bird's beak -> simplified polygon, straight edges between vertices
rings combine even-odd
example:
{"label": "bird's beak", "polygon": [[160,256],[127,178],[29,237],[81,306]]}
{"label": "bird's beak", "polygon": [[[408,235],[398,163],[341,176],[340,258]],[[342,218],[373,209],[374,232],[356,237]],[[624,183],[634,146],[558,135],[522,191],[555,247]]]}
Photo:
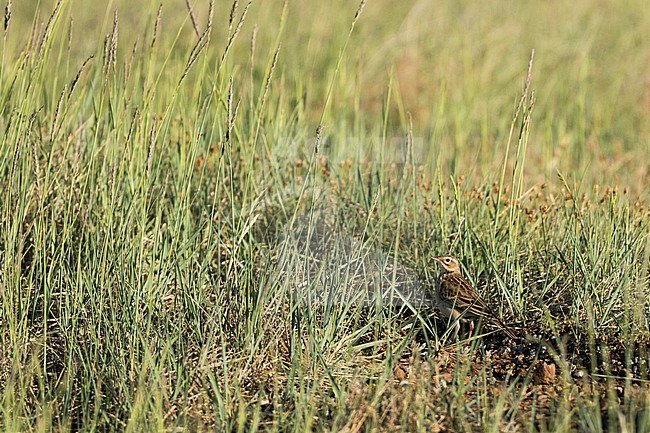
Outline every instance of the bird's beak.
{"label": "bird's beak", "polygon": [[442,263],[442,260],[441,262],[442,258],[440,257],[434,257],[433,260],[439,263]]}

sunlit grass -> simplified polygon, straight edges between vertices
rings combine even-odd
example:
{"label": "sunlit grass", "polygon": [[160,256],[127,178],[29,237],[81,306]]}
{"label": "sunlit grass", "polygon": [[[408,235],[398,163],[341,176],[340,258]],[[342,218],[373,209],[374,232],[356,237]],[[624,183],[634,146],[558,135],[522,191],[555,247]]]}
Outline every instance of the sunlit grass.
{"label": "sunlit grass", "polygon": [[[0,236],[0,424],[5,431],[164,431],[168,430],[267,431],[591,431],[644,429],[648,424],[648,274],[650,266],[648,83],[643,79],[650,56],[647,45],[650,14],[642,1],[631,1],[620,14],[582,2],[562,2],[556,5],[410,1],[314,4],[274,1],[195,5],[191,17],[184,2],[167,5],[113,2],[108,9],[83,7],[73,1],[6,4],[0,77],[2,214]],[[435,271],[431,257],[449,251],[461,259],[463,271],[500,315],[528,338],[514,343],[485,326],[480,338],[458,339],[430,303]]]}

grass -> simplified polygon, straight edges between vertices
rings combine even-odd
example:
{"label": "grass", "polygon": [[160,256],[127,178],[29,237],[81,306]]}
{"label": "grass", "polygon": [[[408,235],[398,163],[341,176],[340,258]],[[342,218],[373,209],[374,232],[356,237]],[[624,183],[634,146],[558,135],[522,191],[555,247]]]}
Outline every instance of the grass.
{"label": "grass", "polygon": [[[577,1],[546,5],[541,3],[385,1],[319,3],[266,1],[194,5],[191,15],[184,2],[165,4],[113,1],[104,9],[81,7],[79,0],[43,1],[37,4],[6,2],[0,74],[2,216],[0,220],[0,425],[4,431],[601,431],[643,431],[648,428],[648,381],[650,225],[648,175],[650,92],[646,78],[650,16],[644,1],[631,0],[622,8]],[[431,303],[435,255],[449,251],[461,259],[464,272],[501,316],[528,337],[514,343],[484,326],[480,338],[456,339]]]}

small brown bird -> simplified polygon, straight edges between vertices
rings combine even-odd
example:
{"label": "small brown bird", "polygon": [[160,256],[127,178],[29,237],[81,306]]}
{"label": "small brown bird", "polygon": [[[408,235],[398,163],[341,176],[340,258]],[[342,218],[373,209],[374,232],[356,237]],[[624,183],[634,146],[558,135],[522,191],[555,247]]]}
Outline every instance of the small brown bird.
{"label": "small brown bird", "polygon": [[511,338],[518,338],[517,334],[497,317],[466,279],[462,276],[458,260],[450,255],[443,255],[433,259],[440,264],[442,270],[437,278],[435,294],[437,304],[442,314],[446,317],[456,320],[456,334],[461,327],[458,319],[470,322],[470,336],[474,327],[473,320],[481,318],[492,323],[501,329]]}

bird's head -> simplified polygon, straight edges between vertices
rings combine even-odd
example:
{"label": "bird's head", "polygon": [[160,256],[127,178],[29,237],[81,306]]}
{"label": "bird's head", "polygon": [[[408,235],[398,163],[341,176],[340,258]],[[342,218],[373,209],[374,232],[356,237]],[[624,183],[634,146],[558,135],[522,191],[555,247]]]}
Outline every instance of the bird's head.
{"label": "bird's head", "polygon": [[459,261],[455,258],[449,255],[444,255],[432,258],[442,267],[445,272],[456,273],[460,273],[460,266]]}

